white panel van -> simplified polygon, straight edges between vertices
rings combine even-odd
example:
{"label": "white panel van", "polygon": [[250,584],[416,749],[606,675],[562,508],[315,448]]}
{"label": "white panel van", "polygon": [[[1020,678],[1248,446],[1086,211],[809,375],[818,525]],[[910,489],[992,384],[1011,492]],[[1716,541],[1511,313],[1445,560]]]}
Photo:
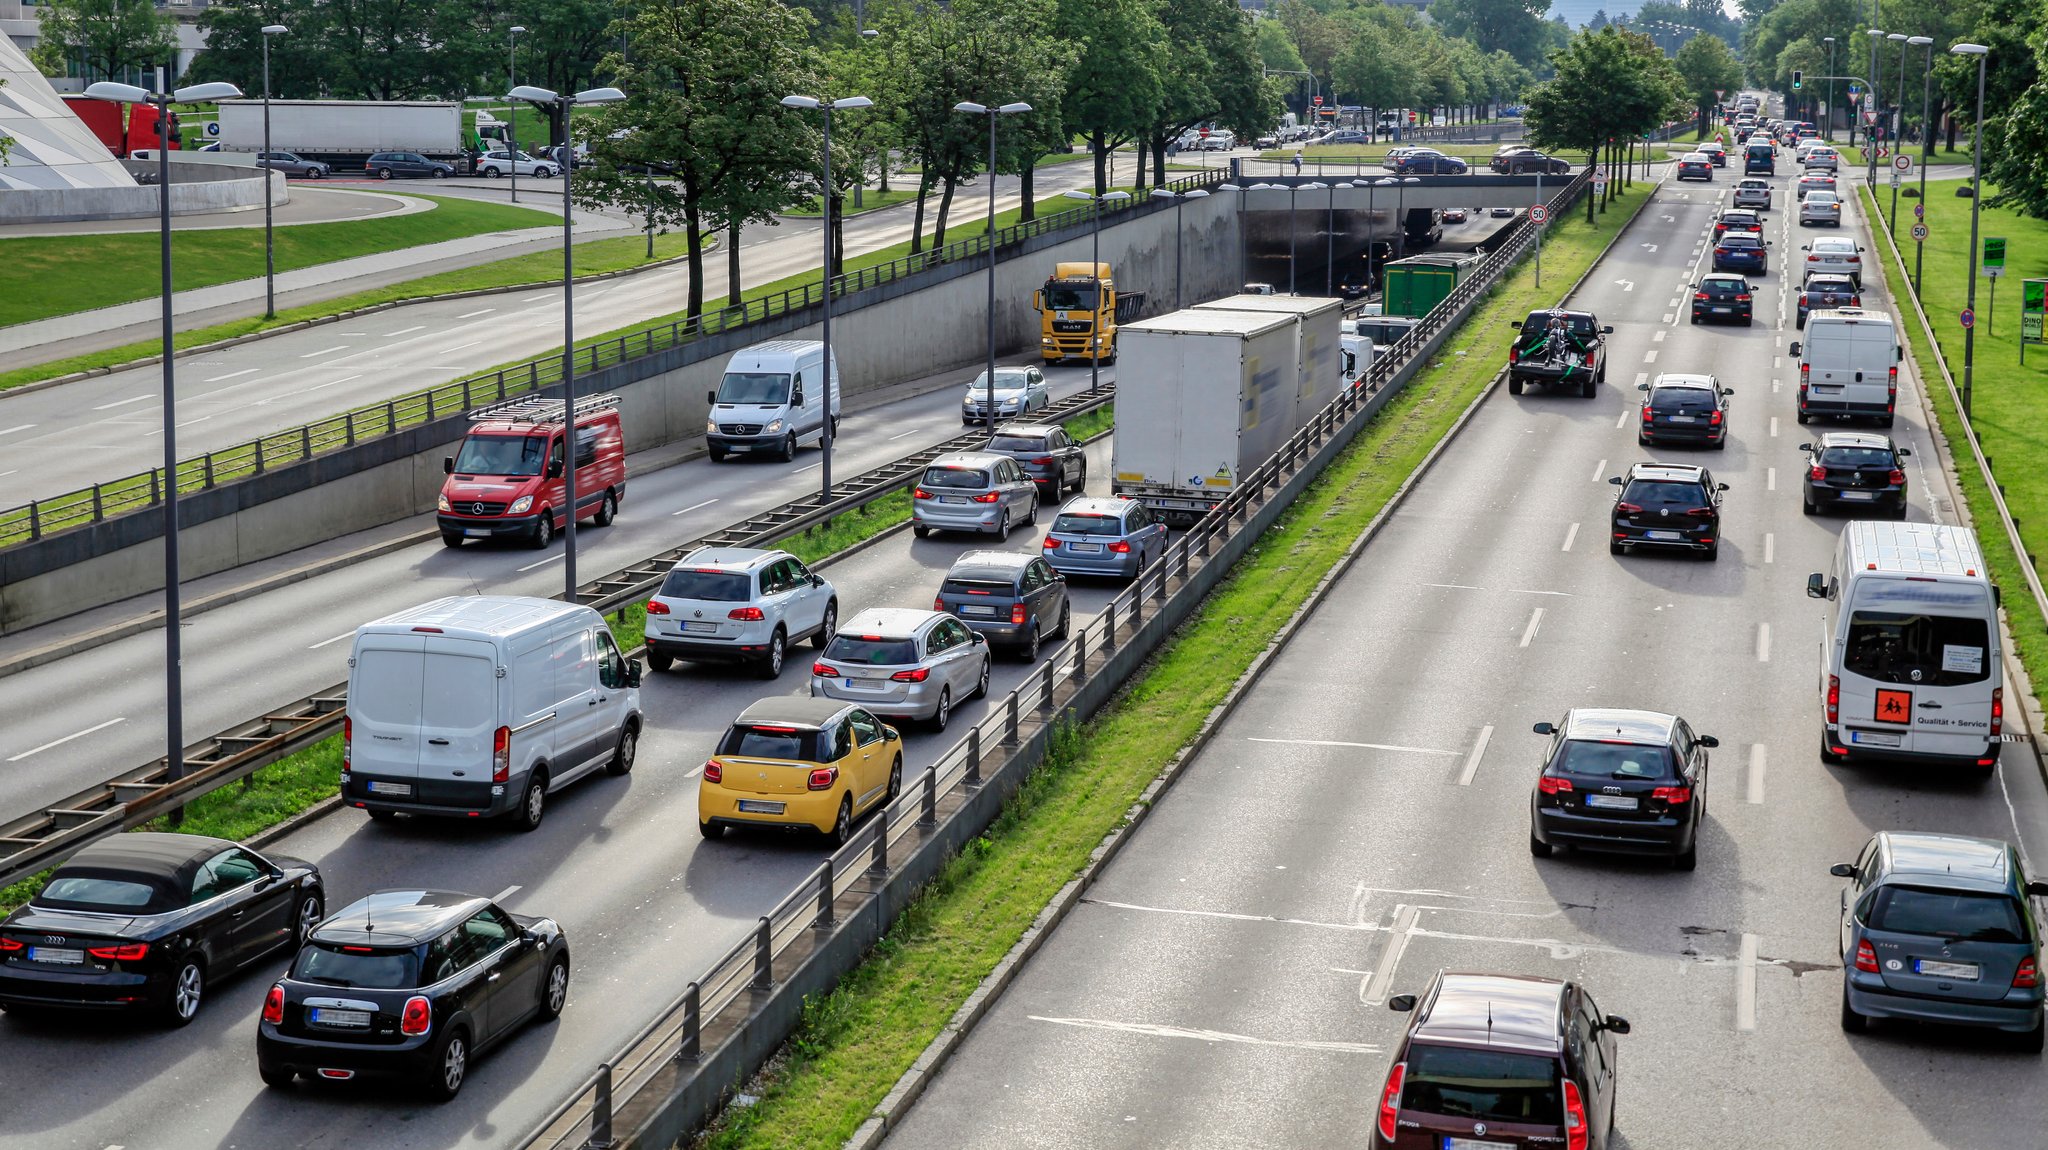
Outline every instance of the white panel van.
{"label": "white panel van", "polygon": [[1845,530],[1831,571],[1809,576],[1807,595],[1827,602],[1821,633],[1819,689],[1825,717],[1821,753],[1825,761],[1897,760],[1961,764],[1988,773],[1997,763],[2002,731],[2002,671],[1997,592],[1988,577],[1976,537],[1967,528],[1923,523],[1856,521]]}
{"label": "white panel van", "polygon": [[639,696],[640,666],[624,659],[602,616],[588,607],[529,596],[447,597],[359,626],[351,649],[341,788],[345,802],[380,819],[399,813],[478,818],[505,815],[522,831],[540,825],[547,794],[601,768],[616,776],[632,769],[642,720]]}
{"label": "white panel van", "polygon": [[1803,424],[1818,416],[1843,416],[1873,419],[1881,426],[1892,426],[1897,392],[1897,366],[1904,356],[1893,320],[1888,314],[1858,307],[1817,310],[1808,317],[1805,340],[1790,344],[1789,352],[1799,359],[1800,378],[1797,399],[1797,420]]}
{"label": "white panel van", "polygon": [[735,353],[729,361],[719,387],[707,395],[711,406],[706,429],[709,456],[714,463],[738,453],[768,454],[788,462],[800,445],[824,441],[828,406],[832,438],[837,439],[841,405],[840,376],[834,355],[827,385],[824,345],[818,341],[782,340],[759,344]]}

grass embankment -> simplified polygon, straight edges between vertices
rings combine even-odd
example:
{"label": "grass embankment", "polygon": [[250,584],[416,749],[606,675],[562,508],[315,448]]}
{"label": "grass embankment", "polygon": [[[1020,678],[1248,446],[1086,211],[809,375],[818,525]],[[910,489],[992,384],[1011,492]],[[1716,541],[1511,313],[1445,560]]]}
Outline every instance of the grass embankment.
{"label": "grass embankment", "polygon": [[[161,240],[152,231],[107,234],[28,236],[0,240],[0,325],[15,324],[156,297],[159,286],[156,274],[131,274],[136,269],[155,269]],[[550,212],[434,195],[435,210],[402,215],[277,228],[274,232],[276,270],[283,272],[354,257],[505,230],[545,227],[557,221]],[[251,227],[173,231],[173,287],[180,292],[263,275],[265,270],[264,234],[260,222]]]}
{"label": "grass embankment", "polygon": [[[2018,363],[2020,280],[2048,277],[2048,222],[2025,219],[2010,210],[1986,207],[1981,211],[1980,234],[2007,239],[2007,274],[2000,293],[2008,301],[1990,316],[1989,279],[1978,279],[1976,335],[1973,352],[1972,424],[1995,469],[2009,511],[2018,522],[2025,549],[2032,556],[2048,555],[2048,467],[2044,467],[2040,429],[2048,420],[2048,395],[2042,386],[2048,371],[2048,347],[2035,347],[2025,368]],[[1913,256],[1910,209],[1902,198],[1899,225],[1903,266],[1892,258],[1880,235],[1876,243],[1888,282],[1900,306],[1896,320],[1910,342],[1938,420],[1956,460],[1956,470],[1993,578],[2006,590],[2002,600],[2022,663],[2044,702],[2048,702],[2048,626],[2028,590],[2021,563],[1997,517],[1996,506],[1967,447],[1958,410],[1940,376],[1933,350],[1907,300]],[[1957,317],[1967,303],[1970,202],[1952,194],[1964,181],[1933,181],[1925,201],[1930,236],[1925,246],[1920,300],[1960,389],[1964,334]],[[1882,199],[1874,206],[1869,188],[1859,191],[1874,231],[1882,228],[1890,189],[1881,185]]]}
{"label": "grass embankment", "polygon": [[725,1114],[699,1144],[707,1150],[838,1146],[856,1129],[1061,887],[1079,872],[1094,849],[1167,762],[1194,737],[1206,717],[1496,372],[1510,334],[1509,319],[1557,301],[1559,284],[1578,277],[1648,197],[1645,187],[1624,194],[1589,227],[1580,213],[1568,212],[1544,239],[1551,287],[1539,291],[1526,264],[1496,288],[1432,362],[1292,506],[1117,702],[1079,730],[1066,733],[992,827],[945,867],[859,967],[830,994],[807,1004],[802,1024],[768,1072],[747,1088],[760,1102]]}
{"label": "grass embankment", "polygon": [[[854,207],[852,195],[846,196],[843,202],[842,215],[848,218],[910,202],[916,198],[916,191],[913,180],[911,187],[896,186],[885,192],[866,188],[862,193],[860,206]],[[818,218],[823,212],[819,201],[813,198],[802,207],[788,210],[781,214],[794,218]]]}
{"label": "grass embankment", "polygon": [[[242,784],[213,791],[187,805],[183,823],[175,828],[162,818],[144,827],[241,841],[276,825],[337,793],[341,748],[338,734],[251,774]],[[909,493],[902,490],[780,542],[777,546],[811,565],[909,520],[912,511]],[[608,616],[615,639],[623,651],[633,651],[644,642],[645,609],[637,604]],[[1063,425],[1076,440],[1084,441],[1113,427],[1113,404],[1065,421]],[[50,873],[44,872],[0,889],[0,917],[11,912],[39,891]]]}

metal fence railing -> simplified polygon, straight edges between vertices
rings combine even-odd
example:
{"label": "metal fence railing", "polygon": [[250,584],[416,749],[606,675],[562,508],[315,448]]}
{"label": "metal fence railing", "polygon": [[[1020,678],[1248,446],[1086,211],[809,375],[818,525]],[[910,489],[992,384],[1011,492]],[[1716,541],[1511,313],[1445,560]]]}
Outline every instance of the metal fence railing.
{"label": "metal fence railing", "polygon": [[[175,479],[181,497],[507,398],[561,383],[565,357],[558,353],[373,404],[178,462]],[[578,376],[663,352],[699,339],[818,307],[826,298],[823,281],[813,281],[712,312],[580,343],[572,353]],[[164,468],[158,467],[0,511],[0,550],[121,515],[145,511],[161,505],[167,481]],[[832,290],[835,308],[863,306],[858,296],[889,283],[937,267],[985,257],[993,247],[997,256],[1027,240],[1090,223],[1097,208],[1090,205],[1039,217],[920,252],[834,276]],[[1167,202],[1136,198],[1102,206],[1104,214],[1143,214],[1168,208]],[[1221,183],[1226,173],[1220,170],[1181,177],[1166,185],[1175,191]]]}

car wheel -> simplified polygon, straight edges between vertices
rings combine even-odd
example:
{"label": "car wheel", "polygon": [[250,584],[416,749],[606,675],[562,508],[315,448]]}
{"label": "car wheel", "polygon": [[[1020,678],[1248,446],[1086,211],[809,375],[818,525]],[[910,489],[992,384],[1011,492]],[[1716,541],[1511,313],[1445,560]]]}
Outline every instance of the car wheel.
{"label": "car wheel", "polygon": [[1054,633],[1055,637],[1064,640],[1070,635],[1071,619],[1071,603],[1062,603],[1059,623]]}
{"label": "car wheel", "polygon": [[1595,397],[1597,384],[1595,379],[1589,376],[1581,380],[1580,387],[1580,394],[1582,398],[1590,399]]}
{"label": "car wheel", "polygon": [[1809,498],[1802,498],[1802,513],[1808,516],[1814,516],[1818,514],[1819,510],[1816,504]]}
{"label": "car wheel", "polygon": [[1845,1033],[1860,1034],[1867,1032],[1870,1018],[1854,1010],[1849,1000],[1846,985],[1842,994],[1840,1009],[1840,1026]]}
{"label": "car wheel", "polygon": [[189,1024],[202,1006],[206,989],[204,969],[198,956],[188,956],[180,961],[159,1011],[159,1020],[168,1027],[177,1028]]}
{"label": "car wheel", "polygon": [[618,507],[616,494],[608,489],[593,522],[597,527],[610,527],[616,518]]}
{"label": "car wheel", "polygon": [[1697,865],[1697,846],[1696,841],[1683,852],[1675,856],[1672,864],[1674,869],[1687,872],[1694,871]]}
{"label": "car wheel", "polygon": [[2044,1053],[2044,1038],[2048,1038],[2048,1015],[2044,1015],[2031,1031],[2016,1036],[2015,1047],[2022,1052],[2038,1055]]}
{"label": "car wheel", "polygon": [[606,766],[607,774],[614,776],[624,776],[630,774],[633,768],[637,754],[638,729],[629,723],[621,731],[614,755]]}
{"label": "car wheel", "polygon": [[1532,856],[1539,858],[1549,858],[1553,853],[1553,846],[1539,840],[1532,831],[1529,840],[1529,850]]}
{"label": "car wheel", "polygon": [[487,178],[495,179],[500,178],[503,174],[502,170],[495,166],[488,166],[484,168],[483,173]]}
{"label": "car wheel", "polygon": [[892,802],[901,794],[902,786],[902,759],[899,754],[892,762],[885,802]]}
{"label": "car wheel", "polygon": [[514,828],[522,832],[530,832],[540,825],[545,815],[546,795],[546,780],[537,770],[531,773],[519,806],[512,813],[512,821]]}
{"label": "car wheel", "polygon": [[569,961],[566,955],[557,957],[549,966],[543,981],[539,1015],[542,1020],[553,1020],[559,1017],[565,1005],[569,981]]}
{"label": "car wheel", "polygon": [[440,536],[445,547],[452,548],[460,548],[464,541],[464,536],[458,532],[443,531]]}
{"label": "car wheel", "polygon": [[324,915],[324,901],[318,893],[312,893],[305,896],[300,902],[295,921],[295,927],[292,941],[294,948],[303,945]]}
{"label": "car wheel", "polygon": [[721,824],[706,822],[699,822],[700,836],[708,840],[716,840],[722,838],[726,828]]}
{"label": "car wheel", "polygon": [[1627,545],[1623,542],[1618,540],[1610,540],[1609,545],[1610,555],[1625,555]]}
{"label": "car wheel", "polygon": [[1795,412],[1797,423],[1804,425],[1810,422],[1811,417],[1808,412],[1801,411]]}
{"label": "car wheel", "polygon": [[929,537],[931,533],[931,529],[921,524],[913,524],[913,536],[919,539],[924,539]]}
{"label": "car wheel", "polygon": [[1001,511],[997,525],[994,529],[994,533],[1000,538],[1006,539],[1011,531],[1011,524],[1008,510],[1006,508]]}
{"label": "car wheel", "polygon": [[272,1063],[259,1057],[258,1062],[259,1077],[266,1087],[281,1089],[291,1087],[297,1076],[295,1072]]}
{"label": "car wheel", "polygon": [[538,518],[534,529],[528,538],[529,546],[535,549],[546,549],[552,541],[554,532],[551,509],[543,508]]}
{"label": "car wheel", "polygon": [[1894,422],[1894,416],[1888,413],[1878,421],[1878,426],[1885,428],[1889,428],[1893,426]]}
{"label": "car wheel", "polygon": [[1909,505],[1903,497],[1892,512],[1892,517],[1897,520],[1905,520],[1909,514]]}
{"label": "car wheel", "polygon": [[375,822],[390,822],[396,820],[396,811],[371,809],[366,812],[371,820]]}
{"label": "car wheel", "polygon": [[1694,313],[1691,317],[1690,321],[1692,325],[1698,325],[1702,322],[1702,318],[1698,313]]}
{"label": "car wheel", "polygon": [[722,463],[728,455],[723,448],[714,445],[708,448],[707,453],[711,462],[716,463]]}
{"label": "car wheel", "polygon": [[665,672],[670,669],[674,661],[672,655],[650,648],[646,652],[647,663],[650,669],[657,672]]}
{"label": "car wheel", "polygon": [[426,1085],[429,1096],[437,1101],[446,1102],[457,1096],[466,1077],[469,1053],[469,1038],[466,1029],[458,1027],[452,1029],[443,1044],[436,1066]]}
{"label": "car wheel", "polygon": [[973,695],[984,699],[988,697],[991,673],[992,660],[985,656]]}
{"label": "car wheel", "polygon": [[837,617],[836,600],[828,603],[820,628],[813,634],[811,641],[814,648],[822,651],[830,642],[836,633]]}
{"label": "car wheel", "polygon": [[535,174],[537,178],[546,179],[552,178],[554,174],[552,170],[546,167],[536,168]]}
{"label": "car wheel", "polygon": [[1753,325],[1753,317],[1751,316],[1745,315],[1742,320],[1743,326],[1746,328]]}
{"label": "car wheel", "polygon": [[385,168],[380,168],[377,173],[377,178],[388,181],[393,178],[393,171],[387,167]]}
{"label": "car wheel", "polygon": [[942,687],[941,694],[936,708],[930,720],[930,724],[933,730],[943,732],[950,721],[952,703],[950,697],[950,689]]}
{"label": "car wheel", "polygon": [[779,625],[773,632],[766,654],[756,666],[760,678],[770,680],[779,678],[784,664],[786,644],[786,635]]}
{"label": "car wheel", "polygon": [[1819,755],[1822,761],[1827,764],[1838,765],[1845,761],[1844,756],[1835,754],[1830,748],[1827,731],[1823,728]]}
{"label": "car wheel", "polygon": [[781,448],[779,452],[779,458],[784,462],[789,462],[793,460],[797,449],[797,440],[793,431],[786,434]]}
{"label": "car wheel", "polygon": [[1028,505],[1025,520],[1026,525],[1036,524],[1039,507],[1038,493],[1034,487],[1031,499]]}
{"label": "car wheel", "polygon": [[1518,377],[1510,375],[1508,382],[1508,390],[1510,395],[1518,395],[1522,394],[1523,388],[1523,381]]}
{"label": "car wheel", "polygon": [[1713,446],[1715,451],[1724,450],[1728,444],[1724,433],[1723,437],[1715,441]]}
{"label": "car wheel", "polygon": [[1703,552],[1703,556],[1706,561],[1712,562],[1717,560],[1719,543],[1715,543],[1707,546]]}
{"label": "car wheel", "polygon": [[1074,493],[1080,493],[1085,492],[1087,481],[1087,470],[1084,462],[1071,489]]}
{"label": "car wheel", "polygon": [[1041,643],[1041,638],[1038,626],[1035,622],[1031,627],[1024,643],[1020,645],[1018,653],[1022,661],[1028,663],[1035,663],[1039,655]]}
{"label": "car wheel", "polygon": [[851,794],[842,797],[832,830],[827,834],[828,843],[835,847],[844,846],[852,836],[853,812]]}

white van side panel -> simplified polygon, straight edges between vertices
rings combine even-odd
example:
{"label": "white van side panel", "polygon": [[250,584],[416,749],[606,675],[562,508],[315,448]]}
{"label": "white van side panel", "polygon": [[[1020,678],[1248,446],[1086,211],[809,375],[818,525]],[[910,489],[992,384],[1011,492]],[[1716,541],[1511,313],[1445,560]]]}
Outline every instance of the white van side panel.
{"label": "white van side panel", "polygon": [[[510,672],[511,713],[506,724],[515,730],[534,722],[551,711],[557,711],[552,660],[553,642],[552,629],[522,637],[522,645],[512,652]],[[512,738],[512,770],[515,775],[523,774],[536,760],[552,758],[558,733],[559,716],[556,721],[538,723]]]}
{"label": "white van side panel", "polygon": [[346,711],[351,722],[350,770],[407,779],[417,776],[423,740],[420,729],[423,674],[424,635],[359,634],[353,654]]}

